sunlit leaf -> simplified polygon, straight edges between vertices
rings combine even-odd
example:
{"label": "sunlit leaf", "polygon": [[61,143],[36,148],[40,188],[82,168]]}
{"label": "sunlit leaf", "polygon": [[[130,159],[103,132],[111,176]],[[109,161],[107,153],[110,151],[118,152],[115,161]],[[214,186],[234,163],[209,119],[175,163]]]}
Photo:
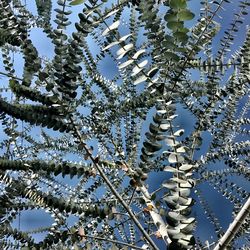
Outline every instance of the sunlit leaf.
{"label": "sunlit leaf", "polygon": [[121,48],[116,52],[117,56],[118,56],[117,59],[121,59],[126,53],[134,47],[135,46],[131,43],[129,44],[128,44]]}
{"label": "sunlit leaf", "polygon": [[132,56],[133,59],[137,59],[140,55],[146,52],[146,50],[144,49],[142,49],[138,51]]}
{"label": "sunlit leaf", "polygon": [[179,136],[183,135],[184,131],[184,129],[181,129],[179,130],[175,132],[174,131],[174,136]]}
{"label": "sunlit leaf", "polygon": [[129,34],[124,36],[119,39],[119,42],[124,42],[128,37],[132,36],[132,33]]}
{"label": "sunlit leaf", "polygon": [[102,35],[105,36],[111,31],[118,28],[120,24],[120,20],[117,21],[113,23],[103,31]]}
{"label": "sunlit leaf", "polygon": [[147,80],[147,77],[144,75],[141,76],[135,80],[134,85],[136,85]]}
{"label": "sunlit leaf", "polygon": [[179,169],[184,171],[188,171],[194,167],[193,165],[189,164],[182,164],[179,168]]}
{"label": "sunlit leaf", "polygon": [[123,63],[118,66],[119,69],[122,69],[126,67],[134,62],[135,61],[131,59]]}
{"label": "sunlit leaf", "polygon": [[102,49],[104,51],[120,43],[118,41],[114,41],[116,42],[113,42],[108,45]]}
{"label": "sunlit leaf", "polygon": [[120,10],[118,9],[116,9],[112,11],[102,18],[107,18],[111,16],[112,16]]}
{"label": "sunlit leaf", "polygon": [[177,154],[171,153],[168,158],[168,161],[171,163],[177,163],[178,162],[179,163],[184,161],[184,159],[181,155]]}

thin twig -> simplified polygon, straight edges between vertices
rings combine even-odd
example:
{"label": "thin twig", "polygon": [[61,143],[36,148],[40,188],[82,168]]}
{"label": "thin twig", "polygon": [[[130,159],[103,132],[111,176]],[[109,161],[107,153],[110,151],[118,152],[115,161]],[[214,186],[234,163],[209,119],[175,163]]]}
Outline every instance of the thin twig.
{"label": "thin twig", "polygon": [[10,77],[17,80],[23,81],[24,80],[11,74],[6,73],[2,72],[0,72],[0,75],[4,75],[5,76]]}
{"label": "thin twig", "polygon": [[135,187],[132,193],[132,195],[129,201],[128,205],[130,205],[133,200],[136,189]]}

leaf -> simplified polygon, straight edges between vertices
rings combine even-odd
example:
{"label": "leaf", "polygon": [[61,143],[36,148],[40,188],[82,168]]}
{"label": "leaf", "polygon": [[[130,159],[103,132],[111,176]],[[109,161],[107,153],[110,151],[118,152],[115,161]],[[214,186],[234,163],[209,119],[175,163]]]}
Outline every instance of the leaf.
{"label": "leaf", "polygon": [[119,69],[122,69],[126,67],[134,62],[135,61],[131,59],[123,63],[118,66]]}
{"label": "leaf", "polygon": [[88,10],[85,11],[86,17],[87,17],[100,8],[103,4],[103,3],[96,5],[93,7],[94,6],[91,7],[86,4],[85,3],[85,7],[86,5]]}
{"label": "leaf", "polygon": [[63,105],[57,104],[53,104],[50,106],[55,107],[61,107]]}
{"label": "leaf", "polygon": [[157,110],[157,113],[162,114],[168,113],[167,112],[167,111],[163,109],[161,110]]}
{"label": "leaf", "polygon": [[195,15],[189,10],[188,9],[184,9],[184,10],[179,11],[177,15],[179,20],[182,21],[192,20],[193,19]]}
{"label": "leaf", "polygon": [[184,197],[188,197],[189,196],[191,192],[189,188],[180,188],[179,190],[179,194]]}
{"label": "leaf", "polygon": [[155,143],[148,141],[144,141],[146,142],[143,142],[144,147],[150,152],[154,152],[160,150],[162,148],[161,144],[154,142]]}
{"label": "leaf", "polygon": [[165,55],[166,59],[171,60],[177,62],[179,61],[179,56],[172,52],[168,52],[168,51],[164,53],[164,57]]}
{"label": "leaf", "polygon": [[196,182],[196,181],[192,179],[188,179],[184,184],[184,182],[180,183],[180,187],[183,188],[193,188],[195,186]]}
{"label": "leaf", "polygon": [[74,244],[73,249],[74,250],[80,250],[80,248],[76,245],[78,244]]}
{"label": "leaf", "polygon": [[181,129],[177,131],[174,133],[174,136],[179,136],[183,135],[184,131],[184,129]]}
{"label": "leaf", "polygon": [[[167,144],[168,145],[172,147],[178,145],[179,144],[178,141],[174,140],[176,139],[174,138],[169,137],[165,139],[165,141]],[[170,128],[170,125],[169,126]]]}
{"label": "leaf", "polygon": [[70,5],[74,5],[72,6],[76,5],[79,5],[85,2],[85,0],[75,0],[71,2],[70,1]]}
{"label": "leaf", "polygon": [[195,220],[195,218],[193,217],[192,217],[185,219],[181,220],[181,223],[188,224],[190,224],[194,222]]}
{"label": "leaf", "polygon": [[170,166],[166,166],[164,169],[164,171],[176,173],[179,172],[178,169],[174,168]]}
{"label": "leaf", "polygon": [[159,130],[158,126],[157,126],[152,123],[150,123],[149,128],[150,132],[153,134],[157,134]]}
{"label": "leaf", "polygon": [[187,7],[187,5],[186,0],[170,0],[169,5],[170,7],[174,9],[178,9],[183,8],[183,9]]}
{"label": "leaf", "polygon": [[120,43],[118,41],[114,41],[116,42],[113,42],[102,49],[102,51],[104,51]]}
{"label": "leaf", "polygon": [[131,33],[129,34],[124,36],[119,39],[119,42],[123,42],[129,37],[133,34]]}
{"label": "leaf", "polygon": [[105,36],[111,31],[119,27],[120,23],[120,20],[117,21],[113,23],[103,31],[102,35]]}
{"label": "leaf", "polygon": [[189,181],[185,180],[175,177],[172,177],[170,180],[180,184],[187,184],[188,182]]}
{"label": "leaf", "polygon": [[180,147],[176,149],[177,153],[185,153],[186,151],[185,147],[183,146]]}
{"label": "leaf", "polygon": [[158,67],[154,67],[156,68],[152,68],[147,74],[150,78],[153,78],[159,70]]}
{"label": "leaf", "polygon": [[123,219],[121,217],[121,214],[117,212],[116,208],[113,206],[111,210],[113,215],[114,215],[115,219],[119,221],[119,220]]}
{"label": "leaf", "polygon": [[167,228],[167,231],[169,235],[176,235],[180,234],[180,229],[175,229]]}
{"label": "leaf", "polygon": [[178,185],[174,182],[169,181],[164,183],[163,182],[162,186],[167,188],[170,189],[175,189],[177,186]]}
{"label": "leaf", "polygon": [[186,43],[188,40],[188,35],[184,32],[176,31],[178,32],[174,32],[173,35],[179,42]]}
{"label": "leaf", "polygon": [[179,116],[176,114],[175,115],[170,116],[169,115],[168,120],[170,120],[170,121],[176,118],[177,117]]}
{"label": "leaf", "polygon": [[142,153],[148,155],[146,156],[150,156],[153,157],[154,153],[155,152],[151,152],[147,151],[147,149],[143,147],[142,149]]}
{"label": "leaf", "polygon": [[146,66],[148,62],[148,60],[146,60],[142,61],[142,62],[137,65],[139,66],[135,66],[132,71],[133,73],[132,72],[131,76],[134,76],[140,72],[144,66]]}
{"label": "leaf", "polygon": [[183,171],[187,171],[191,170],[194,166],[190,164],[183,164],[178,168]]}
{"label": "leaf", "polygon": [[185,246],[185,248],[190,245],[190,241],[189,240],[181,239],[177,241],[179,242],[177,243],[179,243],[184,246]]}
{"label": "leaf", "polygon": [[177,155],[173,153],[171,153],[168,158],[168,161],[171,163],[177,163],[178,162],[179,163],[184,161],[184,158],[180,155],[177,154]]}
{"label": "leaf", "polygon": [[184,216],[179,213],[174,211],[170,211],[169,213],[168,211],[168,216],[177,221],[178,220],[184,219]]}
{"label": "leaf", "polygon": [[167,13],[164,17],[164,19],[168,22],[173,21],[177,21],[177,17],[176,13]]}
{"label": "leaf", "polygon": [[104,18],[105,19],[113,15],[119,11],[119,9],[116,9],[112,11],[102,18]]}
{"label": "leaf", "polygon": [[137,59],[139,56],[145,52],[147,51],[144,49],[142,49],[138,51],[132,56],[133,59]]}
{"label": "leaf", "polygon": [[170,124],[166,123],[164,124],[162,124],[158,127],[162,130],[166,130],[165,131],[169,129],[170,128]]}
{"label": "leaf", "polygon": [[131,43],[129,44],[128,44],[118,50],[116,53],[118,57],[117,59],[121,59],[128,51],[132,49],[134,45]]}
{"label": "leaf", "polygon": [[179,196],[178,200],[180,205],[189,206],[190,206],[193,200],[192,198],[188,197],[189,198]]}
{"label": "leaf", "polygon": [[172,21],[167,23],[167,27],[171,30],[175,31],[183,27],[183,22],[179,21]]}
{"label": "leaf", "polygon": [[143,69],[138,67],[138,66],[135,66],[132,71],[133,73],[132,72],[131,76],[134,76],[139,73],[139,72]]}
{"label": "leaf", "polygon": [[134,85],[136,85],[140,83],[145,81],[146,79],[147,81],[147,77],[144,75],[141,76],[135,80]]}

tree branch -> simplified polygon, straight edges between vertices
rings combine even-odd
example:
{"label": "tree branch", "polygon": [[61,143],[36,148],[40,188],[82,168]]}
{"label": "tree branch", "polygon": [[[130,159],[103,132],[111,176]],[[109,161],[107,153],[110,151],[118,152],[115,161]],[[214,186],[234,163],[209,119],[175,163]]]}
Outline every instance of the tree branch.
{"label": "tree branch", "polygon": [[248,199],[237,215],[234,220],[229,226],[229,227],[225,233],[219,241],[215,247],[214,250],[222,250],[226,248],[234,237],[249,214],[250,210],[250,196]]}
{"label": "tree branch", "polygon": [[[102,169],[96,161],[92,154],[88,148],[81,135],[79,131],[75,125],[74,128],[74,129],[79,140],[82,145],[83,149],[87,152],[86,153],[89,157],[98,171],[100,175],[103,179],[104,181],[118,200],[120,203],[128,213],[135,224],[141,232],[147,241],[152,247],[153,249],[158,250],[158,248],[154,242],[145,230],[130,208],[120,195],[116,190],[113,185],[108,178]],[[70,116],[71,123],[74,124],[74,120]]]}

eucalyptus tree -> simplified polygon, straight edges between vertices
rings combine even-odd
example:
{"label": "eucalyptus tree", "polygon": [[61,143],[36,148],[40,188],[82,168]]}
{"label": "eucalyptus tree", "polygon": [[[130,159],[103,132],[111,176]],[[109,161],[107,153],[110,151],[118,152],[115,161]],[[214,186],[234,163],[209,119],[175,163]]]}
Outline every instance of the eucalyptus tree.
{"label": "eucalyptus tree", "polygon": [[[0,170],[1,204],[0,249],[210,249],[223,249],[228,248],[246,249],[249,242],[249,194],[247,188],[249,181],[249,139],[249,126],[250,36],[248,11],[250,4],[249,0],[232,2],[228,0],[195,2],[183,0],[148,1],[108,0],[35,0],[37,10],[31,11],[22,0],[0,0],[1,89],[0,112],[2,127]],[[31,211],[35,209],[45,211],[53,218],[53,224],[27,231],[21,229],[23,211]],[[51,59],[41,55],[30,34],[37,29],[42,30],[53,46],[54,54]],[[220,221],[221,211],[217,211],[220,204],[213,204],[213,198],[206,189],[211,186],[221,195],[221,207],[232,212],[231,221]],[[212,234],[204,229],[203,211],[213,229]],[[42,241],[37,240],[35,233],[46,233]],[[228,21],[226,16],[231,8],[234,12]],[[22,68],[16,66],[17,59],[22,62]],[[200,13],[194,14],[196,7],[200,6]],[[234,223],[226,229],[236,216]],[[71,22],[77,16],[77,22]]]}

